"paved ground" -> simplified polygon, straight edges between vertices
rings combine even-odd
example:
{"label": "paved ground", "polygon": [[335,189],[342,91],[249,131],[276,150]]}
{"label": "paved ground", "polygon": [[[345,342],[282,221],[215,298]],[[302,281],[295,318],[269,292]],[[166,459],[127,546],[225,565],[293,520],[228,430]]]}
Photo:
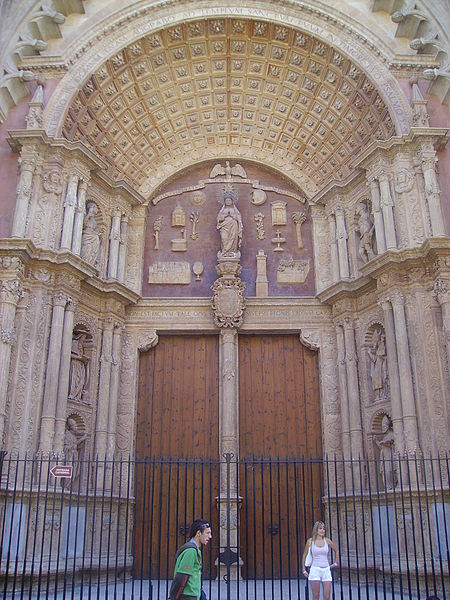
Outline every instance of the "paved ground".
{"label": "paved ground", "polygon": [[[52,586],[48,592],[44,589],[39,594],[26,592],[22,595],[19,587],[16,592],[5,595],[7,600],[27,598],[29,600],[154,600],[167,600],[167,589],[169,584],[165,581],[156,581],[150,586],[148,581],[133,580],[125,584],[121,583],[100,586],[84,584],[83,588],[66,588],[65,594],[59,587],[56,592]],[[307,589],[305,580],[263,580],[247,582],[243,581],[230,583],[229,591],[225,582],[205,582],[204,587],[208,600],[312,600],[311,594]],[[368,588],[364,585],[351,585],[334,582],[332,596],[332,600],[404,600],[417,599],[417,595],[411,594],[406,588],[402,594],[393,592],[380,586],[376,589],[372,586]]]}

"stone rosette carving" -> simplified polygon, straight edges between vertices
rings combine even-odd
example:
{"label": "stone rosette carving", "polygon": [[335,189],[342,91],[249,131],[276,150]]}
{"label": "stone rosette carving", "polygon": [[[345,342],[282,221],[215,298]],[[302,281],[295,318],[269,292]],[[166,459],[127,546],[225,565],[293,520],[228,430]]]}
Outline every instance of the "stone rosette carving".
{"label": "stone rosette carving", "polygon": [[236,328],[240,327],[243,321],[243,317],[245,306],[244,292],[245,288],[245,283],[238,278],[230,279],[218,278],[212,286],[213,296],[211,304],[214,315],[214,321],[217,326],[221,328],[226,327],[231,327]]}

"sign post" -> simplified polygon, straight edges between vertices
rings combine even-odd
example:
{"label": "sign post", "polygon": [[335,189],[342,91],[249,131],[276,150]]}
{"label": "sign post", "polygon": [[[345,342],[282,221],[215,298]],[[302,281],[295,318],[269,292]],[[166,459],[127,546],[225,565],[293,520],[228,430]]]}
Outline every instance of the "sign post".
{"label": "sign post", "polygon": [[72,477],[72,473],[73,469],[72,465],[55,465],[50,471],[51,474],[56,478],[64,478],[71,479]]}

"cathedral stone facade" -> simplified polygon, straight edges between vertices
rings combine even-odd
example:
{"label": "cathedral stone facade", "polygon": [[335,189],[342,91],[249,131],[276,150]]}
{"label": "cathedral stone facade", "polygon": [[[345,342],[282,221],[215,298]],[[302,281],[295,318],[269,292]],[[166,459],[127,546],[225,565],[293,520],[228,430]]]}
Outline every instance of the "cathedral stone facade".
{"label": "cathedral stone facade", "polygon": [[436,454],[448,451],[450,326],[450,231],[448,127],[448,16],[428,1],[418,10],[389,1],[324,3],[278,0],[127,2],[54,1],[47,6],[31,0],[2,5],[0,246],[1,320],[0,361],[0,447],[9,452],[101,456],[134,455],[139,431],[140,357],[157,350],[161,335],[217,336],[217,452],[240,453],[241,369],[238,349],[241,336],[293,335],[317,357],[318,426],[321,452],[374,458],[393,450],[401,455]]}

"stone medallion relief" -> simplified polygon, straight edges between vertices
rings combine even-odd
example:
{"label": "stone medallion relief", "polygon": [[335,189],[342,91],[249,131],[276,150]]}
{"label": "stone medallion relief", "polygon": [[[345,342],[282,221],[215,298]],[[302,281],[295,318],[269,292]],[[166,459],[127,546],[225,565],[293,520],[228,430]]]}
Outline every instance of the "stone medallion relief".
{"label": "stone medallion relief", "polygon": [[309,210],[300,191],[274,173],[253,164],[242,164],[226,159],[220,162],[199,165],[170,183],[151,199],[148,213],[144,255],[142,296],[147,297],[211,296],[211,287],[217,278],[216,264],[223,259],[238,259],[242,268],[241,278],[245,286],[245,296],[310,296],[315,294],[311,221]]}

